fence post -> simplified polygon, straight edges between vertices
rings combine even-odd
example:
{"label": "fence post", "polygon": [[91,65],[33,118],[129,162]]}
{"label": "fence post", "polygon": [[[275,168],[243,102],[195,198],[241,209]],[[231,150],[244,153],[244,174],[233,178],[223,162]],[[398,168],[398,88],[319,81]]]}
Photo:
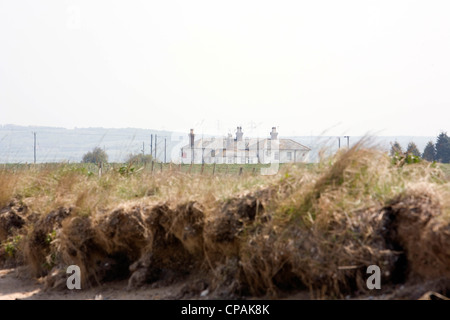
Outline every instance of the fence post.
{"label": "fence post", "polygon": [[163,165],[161,161],[160,163],[160,170],[162,173],[163,169]]}
{"label": "fence post", "polygon": [[213,170],[212,175],[214,176],[215,175],[216,163],[214,163],[213,166]]}
{"label": "fence post", "polygon": [[243,169],[243,167],[240,167],[239,174],[239,176],[242,175]]}
{"label": "fence post", "polygon": [[98,165],[98,175],[100,179],[102,175],[102,164],[104,163],[100,162]]}
{"label": "fence post", "polygon": [[153,175],[154,167],[154,161],[152,159],[151,167],[151,171]]}
{"label": "fence post", "polygon": [[201,174],[203,174],[204,170],[204,163],[202,163],[201,170]]}

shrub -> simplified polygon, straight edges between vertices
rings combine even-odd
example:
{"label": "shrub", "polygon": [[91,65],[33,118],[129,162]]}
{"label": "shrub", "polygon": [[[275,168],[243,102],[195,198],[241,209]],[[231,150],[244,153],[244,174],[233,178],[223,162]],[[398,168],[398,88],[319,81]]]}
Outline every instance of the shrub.
{"label": "shrub", "polygon": [[108,161],[108,156],[105,151],[98,147],[95,147],[93,150],[87,153],[83,156],[82,162],[85,163],[97,163],[95,164],[102,163],[107,163]]}

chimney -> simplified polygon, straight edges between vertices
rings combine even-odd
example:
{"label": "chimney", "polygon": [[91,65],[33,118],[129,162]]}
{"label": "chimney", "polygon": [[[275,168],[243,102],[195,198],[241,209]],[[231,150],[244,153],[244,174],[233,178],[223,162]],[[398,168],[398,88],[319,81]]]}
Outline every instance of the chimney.
{"label": "chimney", "polygon": [[276,127],[272,127],[272,132],[270,133],[271,137],[271,140],[277,140],[278,133],[276,131]]}
{"label": "chimney", "polygon": [[189,133],[190,141],[190,147],[193,148],[194,146],[194,139],[195,135],[194,133],[194,129],[190,129],[190,135]]}
{"label": "chimney", "polygon": [[232,134],[230,132],[227,137],[227,142],[226,144],[227,148],[231,146],[233,142]]}
{"label": "chimney", "polygon": [[237,127],[236,137],[236,141],[242,141],[243,136],[242,127]]}

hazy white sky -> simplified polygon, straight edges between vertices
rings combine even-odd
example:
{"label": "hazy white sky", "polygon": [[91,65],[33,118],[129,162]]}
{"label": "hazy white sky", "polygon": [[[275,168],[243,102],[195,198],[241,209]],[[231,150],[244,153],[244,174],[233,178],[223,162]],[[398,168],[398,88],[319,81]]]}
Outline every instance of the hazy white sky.
{"label": "hazy white sky", "polygon": [[272,126],[277,126],[281,135],[339,134],[360,135],[370,131],[385,135],[436,135],[442,130],[450,132],[450,1],[394,1],[343,1],[244,1],[193,1],[120,1],[78,0],[30,1],[0,0],[0,124],[38,125],[68,127],[132,127],[186,131],[192,128],[205,133],[228,133],[240,124],[246,133],[268,134]]}

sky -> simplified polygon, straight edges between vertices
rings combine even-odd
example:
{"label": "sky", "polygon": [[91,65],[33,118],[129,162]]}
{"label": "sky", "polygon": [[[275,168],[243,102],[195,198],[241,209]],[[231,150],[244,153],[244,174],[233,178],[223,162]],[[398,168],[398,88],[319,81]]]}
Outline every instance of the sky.
{"label": "sky", "polygon": [[120,128],[130,127],[186,132],[193,127],[198,133],[213,134],[234,133],[236,126],[242,126],[246,135],[267,135],[274,125],[281,135],[392,135],[435,136],[442,131],[450,131],[450,1],[317,0],[313,1],[266,1],[262,0],[190,1],[37,0],[27,1],[0,0],[0,124],[34,125],[73,128],[93,127]]}

